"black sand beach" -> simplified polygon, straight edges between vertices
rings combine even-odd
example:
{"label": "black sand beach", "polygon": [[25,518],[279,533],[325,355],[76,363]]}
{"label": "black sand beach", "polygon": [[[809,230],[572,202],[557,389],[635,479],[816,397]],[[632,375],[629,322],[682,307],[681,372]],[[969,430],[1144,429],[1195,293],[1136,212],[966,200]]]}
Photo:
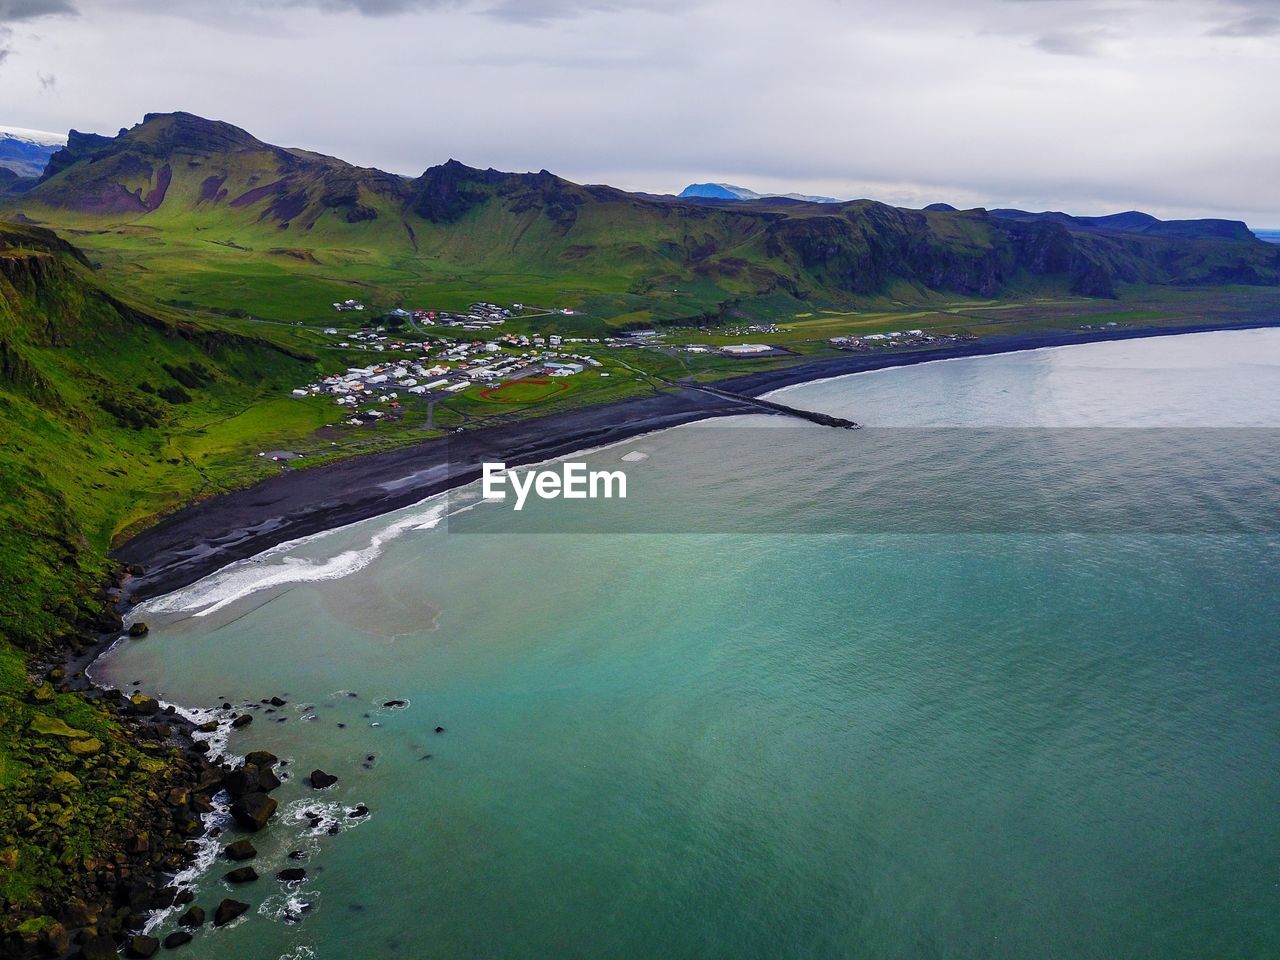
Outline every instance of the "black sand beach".
{"label": "black sand beach", "polygon": [[[374,454],[272,477],[252,487],[213,497],[175,512],[122,545],[114,554],[123,563],[141,565],[146,571],[125,583],[126,598],[133,603],[186,586],[231,562],[250,557],[278,544],[392,511],[478,478],[480,460],[500,458],[510,466],[533,463],[662,429],[714,417],[763,412],[760,408],[683,386],[671,392],[474,430],[384,453]],[[859,353],[809,362],[716,382],[716,388],[755,397],[789,385],[849,374],[947,359],[990,355],[1081,343],[1280,325],[1279,318],[1272,321],[1132,329],[1066,331],[997,337],[897,353]]]}

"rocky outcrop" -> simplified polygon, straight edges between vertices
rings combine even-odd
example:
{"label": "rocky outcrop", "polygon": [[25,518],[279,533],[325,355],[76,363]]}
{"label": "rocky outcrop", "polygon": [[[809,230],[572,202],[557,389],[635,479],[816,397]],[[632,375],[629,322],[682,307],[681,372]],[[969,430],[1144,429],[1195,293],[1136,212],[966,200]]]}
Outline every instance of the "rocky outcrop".
{"label": "rocky outcrop", "polygon": [[132,958],[141,958],[141,960],[148,960],[160,950],[160,941],[153,937],[142,935],[136,935],[129,938],[126,945],[126,956]]}
{"label": "rocky outcrop", "polygon": [[244,829],[256,832],[262,829],[276,812],[278,805],[275,799],[262,792],[254,792],[243,795],[232,804],[230,811],[236,822]]}
{"label": "rocky outcrop", "polygon": [[213,921],[214,925],[218,927],[224,926],[238,918],[248,911],[250,904],[228,898],[221,901],[215,911]]}
{"label": "rocky outcrop", "polygon": [[252,859],[257,856],[257,851],[253,844],[246,838],[242,838],[228,845],[224,849],[224,855],[229,859],[233,861],[241,861]]}
{"label": "rocky outcrop", "polygon": [[252,866],[244,866],[225,873],[225,878],[229,883],[236,884],[241,884],[256,881],[259,877],[257,872]]}

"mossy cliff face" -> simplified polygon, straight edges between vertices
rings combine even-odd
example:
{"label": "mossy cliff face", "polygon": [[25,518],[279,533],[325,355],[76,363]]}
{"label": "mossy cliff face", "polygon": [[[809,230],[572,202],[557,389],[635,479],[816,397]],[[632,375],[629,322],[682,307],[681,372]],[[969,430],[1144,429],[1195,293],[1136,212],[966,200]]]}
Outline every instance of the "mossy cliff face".
{"label": "mossy cliff face", "polygon": [[209,809],[210,796],[221,784],[221,772],[210,768],[199,754],[183,752],[175,740],[181,728],[152,701],[94,697],[68,691],[60,670],[55,669],[51,680],[7,679],[0,700],[0,726],[5,742],[5,763],[0,790],[0,895],[4,904],[4,956],[58,955],[73,941],[96,935],[118,938],[139,924],[146,911],[171,905],[176,891],[162,887],[164,875],[182,866],[201,830],[200,814]]}
{"label": "mossy cliff face", "polygon": [[127,302],[101,284],[79,252],[48,231],[0,223],[0,956],[58,955],[75,939],[97,934],[118,939],[140,915],[174,895],[156,891],[164,873],[180,865],[221,776],[190,748],[181,722],[144,697],[135,702],[89,690],[79,670],[96,643],[120,635],[121,621],[114,604],[124,571],[111,567],[106,553],[120,530],[193,495],[210,482],[209,471],[165,454],[167,436],[198,401],[241,408],[305,374],[308,362],[257,341],[213,330]]}

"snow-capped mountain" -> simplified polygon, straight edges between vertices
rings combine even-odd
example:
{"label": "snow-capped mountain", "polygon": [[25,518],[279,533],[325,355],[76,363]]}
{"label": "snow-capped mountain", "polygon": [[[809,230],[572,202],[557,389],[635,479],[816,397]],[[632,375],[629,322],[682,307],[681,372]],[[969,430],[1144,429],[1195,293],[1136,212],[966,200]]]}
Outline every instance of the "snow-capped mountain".
{"label": "snow-capped mountain", "polygon": [[24,177],[38,177],[44,170],[50,156],[67,144],[67,136],[48,132],[0,125],[0,166]]}
{"label": "snow-capped mountain", "polygon": [[9,139],[23,141],[36,145],[58,147],[65,146],[68,140],[67,135],[37,130],[0,125],[0,139]]}

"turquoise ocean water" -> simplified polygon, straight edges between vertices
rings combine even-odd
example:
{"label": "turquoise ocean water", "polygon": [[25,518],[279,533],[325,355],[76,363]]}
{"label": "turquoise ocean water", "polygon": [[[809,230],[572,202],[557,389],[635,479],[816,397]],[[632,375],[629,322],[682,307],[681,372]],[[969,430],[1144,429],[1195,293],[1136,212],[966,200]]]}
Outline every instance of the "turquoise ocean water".
{"label": "turquoise ocean water", "polygon": [[[122,644],[94,668],[99,680],[195,708],[284,696],[290,703],[231,736],[227,750],[269,749],[290,761],[277,825],[257,837],[259,882],[231,889],[221,860],[193,881],[206,909],[230,894],[255,908],[232,928],[202,932],[184,952],[194,958],[1155,958],[1280,957],[1280,569],[1268,429],[1280,426],[1280,331],[1249,331],[1091,345],[903,368],[786,389],[776,399],[857,419],[875,429],[879,459],[866,459],[861,435],[752,417],[658,433],[583,458],[631,473],[627,534],[606,532],[613,503],[535,504],[519,519],[506,508],[444,498],[273,551],[145,607],[151,636]],[[854,506],[944,492],[943,503],[1013,503],[1030,484],[1027,469],[984,469],[971,441],[1035,428],[1104,431],[1096,472],[1078,456],[1044,481],[1082,504],[1118,499],[1135,508],[1126,522],[1085,530],[1069,505],[1047,526],[1028,516],[953,525],[937,502],[917,532],[880,529]],[[1114,472],[1122,447],[1168,457],[1136,486]],[[1178,534],[1153,521],[1167,501],[1200,519]],[[271,877],[303,849],[308,880],[288,889]],[[301,782],[314,766],[338,774],[338,786],[317,794]],[[885,460],[887,437],[926,455]],[[1247,438],[1200,449],[1190,436]]]}

